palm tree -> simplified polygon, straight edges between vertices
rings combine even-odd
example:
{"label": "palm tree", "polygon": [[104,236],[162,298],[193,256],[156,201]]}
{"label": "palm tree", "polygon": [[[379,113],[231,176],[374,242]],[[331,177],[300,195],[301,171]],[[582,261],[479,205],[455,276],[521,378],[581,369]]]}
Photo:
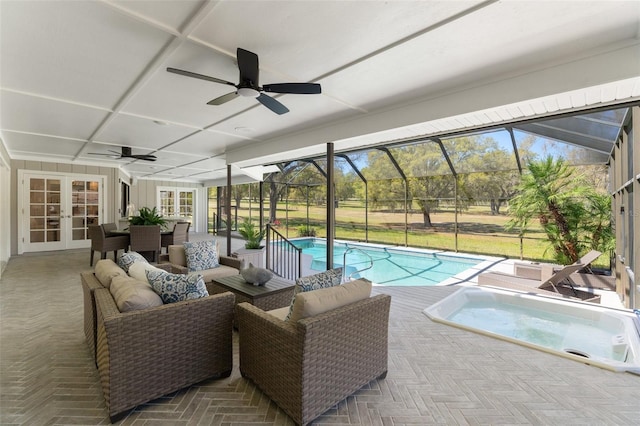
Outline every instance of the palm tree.
{"label": "palm tree", "polygon": [[584,245],[580,240],[581,230],[581,222],[586,218],[586,212],[582,202],[587,194],[593,193],[594,189],[589,188],[581,182],[578,176],[574,176],[573,169],[569,168],[565,161],[549,156],[543,160],[527,162],[527,171],[522,176],[517,195],[510,200],[509,211],[513,217],[507,225],[508,229],[519,228],[524,232],[532,219],[538,219],[551,245],[556,261],[566,264],[575,262],[579,257]]}

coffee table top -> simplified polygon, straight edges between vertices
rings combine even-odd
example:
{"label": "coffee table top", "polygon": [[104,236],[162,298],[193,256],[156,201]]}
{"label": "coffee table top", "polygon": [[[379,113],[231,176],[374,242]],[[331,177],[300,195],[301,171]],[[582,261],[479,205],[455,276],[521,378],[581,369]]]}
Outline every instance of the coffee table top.
{"label": "coffee table top", "polygon": [[256,286],[250,283],[247,283],[240,274],[236,275],[223,277],[213,279],[214,283],[229,290],[255,299],[269,295],[285,291],[290,291],[293,287],[295,283],[275,276],[262,286]]}

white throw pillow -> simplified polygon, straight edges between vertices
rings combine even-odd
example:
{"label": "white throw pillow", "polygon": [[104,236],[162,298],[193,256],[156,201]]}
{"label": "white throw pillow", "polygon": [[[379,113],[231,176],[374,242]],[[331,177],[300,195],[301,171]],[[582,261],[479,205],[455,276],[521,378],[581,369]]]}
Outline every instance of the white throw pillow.
{"label": "white throw pillow", "polygon": [[129,267],[129,276],[130,276],[138,280],[143,281],[150,283],[147,277],[147,271],[158,273],[162,272],[166,273],[167,272],[150,264],[141,262],[136,262]]}

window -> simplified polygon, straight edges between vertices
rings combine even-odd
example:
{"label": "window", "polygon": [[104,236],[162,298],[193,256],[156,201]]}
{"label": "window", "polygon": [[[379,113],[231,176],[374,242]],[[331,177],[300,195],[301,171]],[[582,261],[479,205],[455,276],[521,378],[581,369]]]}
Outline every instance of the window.
{"label": "window", "polygon": [[158,200],[159,210],[162,215],[166,217],[176,217],[188,219],[193,219],[195,196],[196,189],[192,188],[165,188],[158,188]]}
{"label": "window", "polygon": [[129,184],[123,181],[120,181],[120,207],[119,211],[122,218],[127,217],[129,213],[128,209],[130,202],[130,188]]}

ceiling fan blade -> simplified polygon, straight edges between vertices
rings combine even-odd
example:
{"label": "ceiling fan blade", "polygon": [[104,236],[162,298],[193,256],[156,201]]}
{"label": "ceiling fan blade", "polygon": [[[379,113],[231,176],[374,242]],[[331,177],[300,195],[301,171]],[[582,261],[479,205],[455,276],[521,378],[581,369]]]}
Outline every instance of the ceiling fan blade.
{"label": "ceiling fan blade", "polygon": [[157,157],[153,155],[149,154],[138,154],[129,156],[131,158],[148,161],[156,161],[157,159]]}
{"label": "ceiling fan blade", "polygon": [[209,105],[220,105],[225,103],[234,99],[238,96],[238,92],[233,92],[226,94],[212,100],[207,103]]}
{"label": "ceiling fan blade", "polygon": [[256,89],[259,85],[259,67],[258,56],[254,53],[241,48],[237,48],[237,60],[240,73],[240,85],[247,80],[251,81]]}
{"label": "ceiling fan blade", "polygon": [[260,94],[256,99],[261,103],[272,111],[279,115],[285,114],[285,113],[289,112],[289,109],[277,100],[269,96],[264,94]]}
{"label": "ceiling fan blade", "polygon": [[196,73],[179,69],[168,67],[166,71],[173,73],[189,77],[196,78],[204,80],[218,83],[232,86],[236,86],[235,84],[224,80]]}
{"label": "ceiling fan blade", "polygon": [[279,83],[277,84],[268,84],[263,86],[263,90],[266,92],[280,93],[297,94],[321,94],[321,85],[314,83]]}

